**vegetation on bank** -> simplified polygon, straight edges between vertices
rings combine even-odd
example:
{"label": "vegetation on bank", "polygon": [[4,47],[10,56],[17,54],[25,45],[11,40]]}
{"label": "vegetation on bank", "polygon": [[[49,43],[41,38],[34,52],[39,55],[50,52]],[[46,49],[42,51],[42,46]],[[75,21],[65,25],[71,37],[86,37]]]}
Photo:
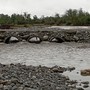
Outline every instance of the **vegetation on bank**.
{"label": "vegetation on bank", "polygon": [[74,9],[70,9],[68,10],[62,15],[58,14],[58,13],[54,15],[56,16],[45,16],[47,17],[43,16],[42,15],[39,19],[35,14],[32,19],[31,16],[31,15],[25,12],[26,13],[20,14],[12,14],[11,16],[2,14],[0,14],[0,24],[3,25],[3,24],[10,25],[25,25],[23,26],[31,25],[35,25],[33,24],[38,25],[65,25],[80,26],[84,26],[82,25],[87,26],[89,26],[90,24],[90,13],[86,12],[81,9],[78,10]]}

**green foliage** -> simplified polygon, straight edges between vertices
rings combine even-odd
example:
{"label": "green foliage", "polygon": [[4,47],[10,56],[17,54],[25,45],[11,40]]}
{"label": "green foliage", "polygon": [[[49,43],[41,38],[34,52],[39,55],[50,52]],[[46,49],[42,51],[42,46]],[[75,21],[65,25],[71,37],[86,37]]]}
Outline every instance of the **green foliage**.
{"label": "green foliage", "polygon": [[0,14],[0,24],[10,24],[10,16],[2,14]]}
{"label": "green foliage", "polygon": [[0,14],[0,24],[5,24],[18,25],[22,25],[26,26],[30,24],[30,25],[33,24],[37,24],[42,25],[40,24],[49,25],[71,25],[75,26],[75,25],[79,26],[86,25],[90,25],[90,14],[87,12],[85,12],[81,9],[78,10],[74,9],[70,9],[66,11],[65,14],[61,15],[57,13],[56,12],[55,16],[50,16],[44,17],[46,16],[41,16],[41,18],[38,18],[35,14],[32,19],[31,16],[31,15],[25,12],[22,14],[12,14],[11,16],[2,14]]}
{"label": "green foliage", "polygon": [[65,20],[64,21],[65,25],[78,25],[76,26],[81,25],[79,26],[86,25],[90,25],[90,20],[89,22],[90,18],[90,14],[86,12],[85,12],[81,9],[78,10],[74,9],[75,10],[70,9],[68,10],[67,10],[65,14],[63,14],[65,15],[61,17]]}

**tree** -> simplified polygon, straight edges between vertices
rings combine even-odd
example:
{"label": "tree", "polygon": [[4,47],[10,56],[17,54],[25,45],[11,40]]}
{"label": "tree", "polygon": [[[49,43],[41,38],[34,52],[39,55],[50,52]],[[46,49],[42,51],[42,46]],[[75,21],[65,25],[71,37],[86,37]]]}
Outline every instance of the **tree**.
{"label": "tree", "polygon": [[0,14],[0,24],[10,24],[11,23],[10,20],[10,16],[2,14]]}

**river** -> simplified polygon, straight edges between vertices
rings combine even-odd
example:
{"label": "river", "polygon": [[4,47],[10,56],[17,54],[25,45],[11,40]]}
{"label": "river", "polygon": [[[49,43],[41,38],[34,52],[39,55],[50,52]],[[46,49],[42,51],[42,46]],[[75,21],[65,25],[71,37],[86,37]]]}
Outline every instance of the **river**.
{"label": "river", "polygon": [[[70,77],[70,79],[72,79],[80,81],[89,81],[90,83],[90,76],[81,76],[80,74],[80,70],[86,69],[90,69],[90,44],[88,43],[80,43],[70,42],[58,43],[42,42],[41,44],[37,44],[25,42],[20,42],[18,43],[12,44],[8,44],[0,43],[0,63],[5,64],[15,63],[19,63],[28,65],[32,65],[36,66],[40,65],[45,66],[49,66],[49,67],[57,65],[59,66],[66,67],[71,66],[69,67],[74,67],[77,69],[73,70],[75,71],[69,72],[68,71],[63,74],[66,75]],[[89,88],[85,89],[86,90],[90,90],[90,86]]]}

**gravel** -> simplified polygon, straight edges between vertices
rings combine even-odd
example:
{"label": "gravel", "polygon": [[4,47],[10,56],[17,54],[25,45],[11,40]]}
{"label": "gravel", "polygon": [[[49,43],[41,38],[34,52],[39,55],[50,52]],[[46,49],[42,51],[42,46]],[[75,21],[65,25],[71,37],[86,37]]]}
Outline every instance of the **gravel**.
{"label": "gravel", "polygon": [[76,85],[77,81],[72,81],[66,76],[62,75],[63,72],[67,70],[67,68],[56,66],[52,67],[40,66],[30,66],[22,65],[19,63],[17,64],[12,64],[6,65],[0,64],[0,90],[79,90],[77,89],[76,89]]}

